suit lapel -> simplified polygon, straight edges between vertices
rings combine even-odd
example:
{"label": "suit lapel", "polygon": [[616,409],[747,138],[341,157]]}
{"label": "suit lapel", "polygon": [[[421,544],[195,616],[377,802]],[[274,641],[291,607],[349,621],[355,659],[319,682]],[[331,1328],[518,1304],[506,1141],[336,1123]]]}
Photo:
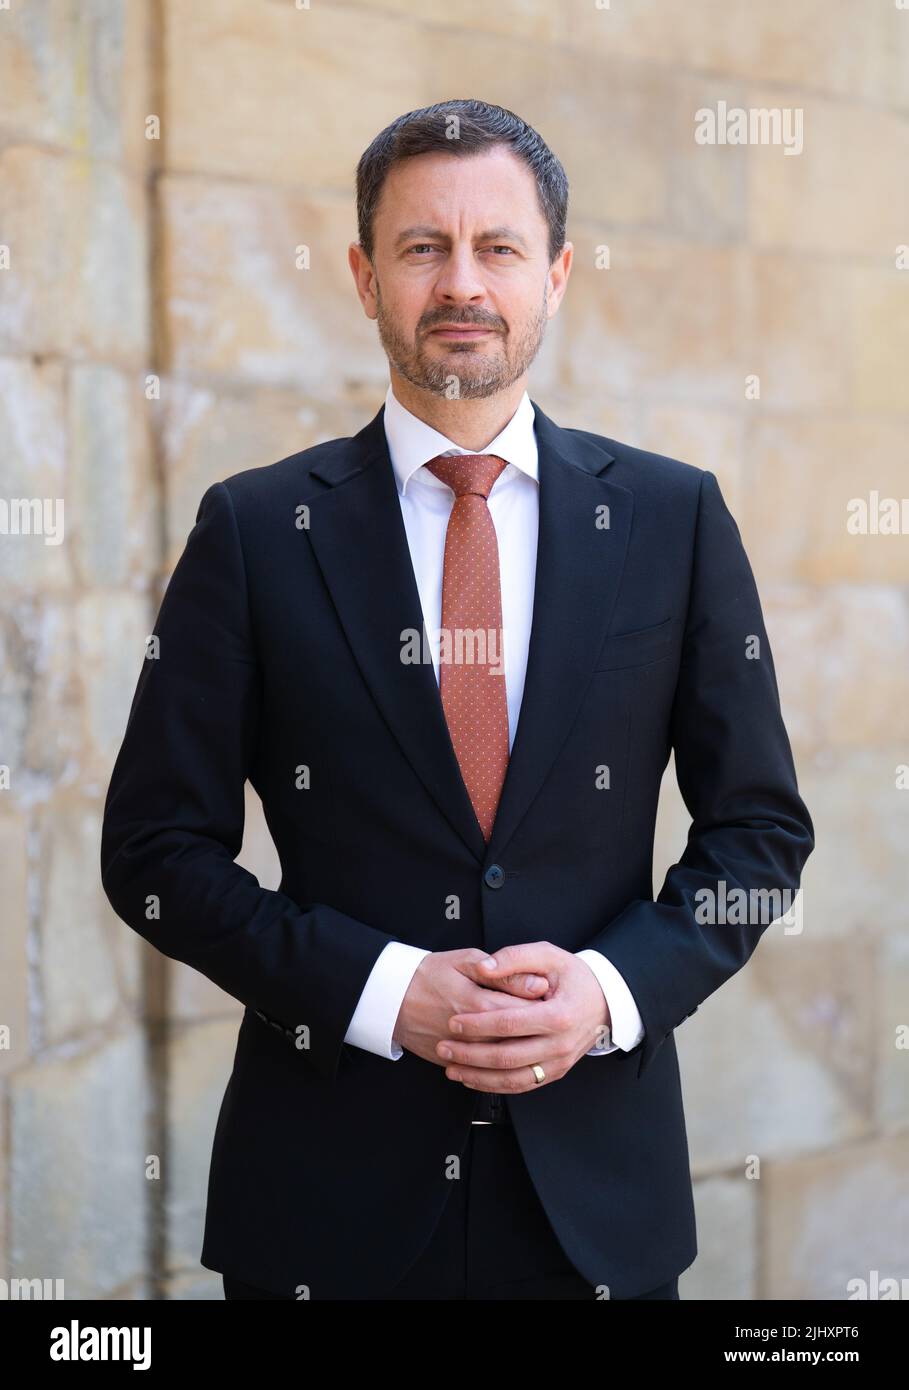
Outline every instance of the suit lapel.
{"label": "suit lapel", "polygon": [[475,857],[482,860],[486,847],[453,750],[431,660],[409,664],[401,658],[406,633],[418,633],[429,655],[421,605],[383,424],[384,405],[371,422],[342,450],[313,468],[311,473],[331,487],[310,500],[309,538],[357,663],[383,717],[424,786]]}
{"label": "suit lapel", "polygon": [[633,501],[631,492],[598,476],[612,461],[613,455],[579,435],[559,428],[534,404],[539,460],[539,528],[533,614],[526,675],[517,730],[488,850],[489,857],[496,859],[506,847],[543,784],[575,718],[604,639],[618,592],[630,532]]}
{"label": "suit lapel", "polygon": [[[479,862],[495,858],[506,846],[541,787],[574,718],[604,638],[618,589],[631,525],[632,493],[599,477],[613,457],[583,437],[560,429],[534,404],[539,460],[540,514],[533,616],[526,677],[518,726],[489,847],[485,844],[454,753],[431,660],[408,663],[400,659],[407,632],[419,634],[428,657],[429,648],[383,423],[384,407],[349,444],[310,470],[328,489],[309,499],[309,539],[355,657],[377,705],[412,767],[456,832]],[[608,529],[596,523],[608,515]]]}

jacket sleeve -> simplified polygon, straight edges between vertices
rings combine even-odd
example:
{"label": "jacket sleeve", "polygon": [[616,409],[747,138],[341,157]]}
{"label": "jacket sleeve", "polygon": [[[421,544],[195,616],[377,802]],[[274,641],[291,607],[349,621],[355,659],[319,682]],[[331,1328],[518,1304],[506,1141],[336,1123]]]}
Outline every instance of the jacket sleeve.
{"label": "jacket sleeve", "polygon": [[[781,714],[776,676],[753,574],[736,525],[713,474],[705,470],[701,479],[688,609],[670,730],[679,788],[692,821],[684,854],[669,870],[656,901],[634,900],[585,946],[601,950],[621,972],[637,1004],[646,1030],[638,1049],[638,1078],[671,1032],[711,994],[747,962],[767,926],[786,912],[799,885],[802,867],[814,847],[814,826],[799,793],[789,742]],[[735,900],[749,904],[740,922]],[[718,904],[711,923],[709,903]]]}
{"label": "jacket sleeve", "polygon": [[347,1026],[375,962],[392,937],[321,903],[300,904],[281,892],[262,889],[255,876],[234,862],[242,846],[245,784],[256,747],[260,709],[260,671],[250,617],[241,540],[230,494],[224,483],[214,483],[201,499],[195,524],[165,592],[147,651],[106,797],[101,836],[101,876],[104,890],[118,916],[162,953],[197,970],[295,1041],[302,1066],[329,1080],[334,1078]]}

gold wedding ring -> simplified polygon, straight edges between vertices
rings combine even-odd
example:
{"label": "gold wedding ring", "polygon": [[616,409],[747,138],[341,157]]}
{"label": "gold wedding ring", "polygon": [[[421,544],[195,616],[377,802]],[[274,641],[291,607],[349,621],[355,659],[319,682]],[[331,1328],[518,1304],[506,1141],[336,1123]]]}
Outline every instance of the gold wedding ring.
{"label": "gold wedding ring", "polygon": [[538,1065],[533,1065],[532,1070],[534,1074],[536,1083],[539,1084],[545,1081],[546,1078],[545,1073],[542,1067]]}

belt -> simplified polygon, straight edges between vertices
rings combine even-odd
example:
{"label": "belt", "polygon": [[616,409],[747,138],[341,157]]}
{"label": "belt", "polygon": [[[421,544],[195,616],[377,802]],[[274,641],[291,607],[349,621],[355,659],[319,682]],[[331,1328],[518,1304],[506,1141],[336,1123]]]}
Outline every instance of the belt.
{"label": "belt", "polygon": [[510,1115],[503,1096],[495,1093],[481,1092],[478,1096],[472,1124],[495,1124],[506,1125],[512,1123]]}

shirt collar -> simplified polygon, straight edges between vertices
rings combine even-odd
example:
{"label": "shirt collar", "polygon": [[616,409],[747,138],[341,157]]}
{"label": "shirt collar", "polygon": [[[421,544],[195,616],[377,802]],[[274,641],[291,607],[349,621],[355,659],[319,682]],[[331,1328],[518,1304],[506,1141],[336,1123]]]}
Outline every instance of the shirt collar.
{"label": "shirt collar", "polygon": [[[385,400],[384,423],[389,452],[399,493],[403,494],[410,478],[430,460],[440,454],[473,452],[456,444],[414,415],[398,401],[389,385]],[[483,452],[497,455],[534,480],[538,482],[538,455],[534,427],[534,409],[526,390],[514,414],[502,430]],[[442,487],[447,486],[427,470],[421,477],[429,483]],[[506,468],[500,477],[506,477],[509,472]]]}

